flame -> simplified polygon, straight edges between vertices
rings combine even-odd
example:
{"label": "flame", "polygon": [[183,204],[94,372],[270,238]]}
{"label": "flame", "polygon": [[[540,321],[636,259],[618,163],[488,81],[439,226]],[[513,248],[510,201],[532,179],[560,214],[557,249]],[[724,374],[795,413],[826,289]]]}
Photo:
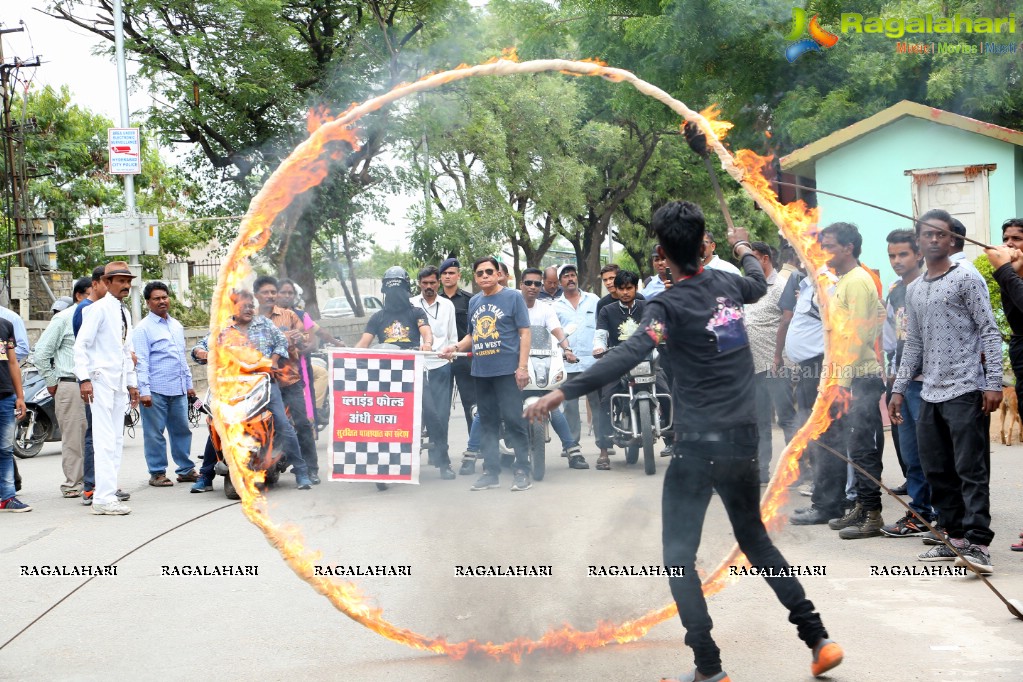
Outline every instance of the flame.
{"label": "flame", "polygon": [[[382,95],[352,107],[336,119],[319,112],[316,127],[310,114],[310,137],[300,144],[273,174],[252,202],[218,280],[211,317],[212,339],[230,324],[231,310],[230,291],[242,287],[251,270],[247,263],[267,242],[274,220],[301,194],[320,183],[329,171],[328,157],[338,154],[336,142],[347,142],[353,150],[358,148],[353,125],[362,116],[404,97],[473,76],[559,71],[604,78],[613,82],[627,82],[713,134],[707,145],[719,156],[726,171],[743,186],[791,242],[804,263],[817,272],[827,259],[816,238],[817,210],[807,208],[803,202],[781,205],[763,172],[771,160],[742,149],[733,157],[719,141],[732,124],[718,120],[715,108],[706,109],[702,117],[671,96],[625,70],[609,67],[598,61],[539,60],[520,63],[513,50],[505,50],[500,57],[472,67],[464,65],[449,71],[431,74],[411,84],[403,84]],[[354,583],[312,574],[322,555],[307,548],[297,527],[272,523],[265,499],[255,487],[260,475],[241,465],[242,426],[225,424],[225,450],[245,514],[266,536],[296,574],[325,596],[344,614],[380,635],[410,647],[459,659],[472,654],[519,661],[523,656],[542,649],[570,652],[639,640],[655,625],[678,614],[674,603],[652,610],[636,619],[619,623],[601,621],[590,631],[581,631],[568,624],[547,631],[537,639],[522,637],[503,643],[483,642],[473,639],[455,643],[402,628],[385,619],[382,609],[370,605]],[[810,440],[824,432],[830,423],[829,411],[839,394],[833,374],[822,378],[820,396],[808,421],[789,444],[762,502],[763,519],[769,528],[777,528],[784,519],[779,507],[787,500],[787,486],[797,477],[798,459]],[[847,323],[831,315],[828,296],[821,294],[819,304],[826,323],[826,358],[833,363],[843,363],[840,339],[848,334]],[[211,344],[208,373],[215,396],[240,370],[218,344]],[[709,597],[728,586],[728,566],[750,564],[735,546],[705,578],[702,591]],[[822,272],[816,283],[821,293],[830,282]]]}
{"label": "flame", "polygon": [[511,45],[511,47],[502,48],[500,56],[494,56],[483,62],[482,65],[494,64],[500,61],[507,61],[517,63],[521,62],[517,54],[517,48]]}
{"label": "flame", "polygon": [[717,104],[712,104],[699,113],[705,118],[712,133],[718,140],[722,140],[734,126],[731,122],[720,120],[720,110]]}

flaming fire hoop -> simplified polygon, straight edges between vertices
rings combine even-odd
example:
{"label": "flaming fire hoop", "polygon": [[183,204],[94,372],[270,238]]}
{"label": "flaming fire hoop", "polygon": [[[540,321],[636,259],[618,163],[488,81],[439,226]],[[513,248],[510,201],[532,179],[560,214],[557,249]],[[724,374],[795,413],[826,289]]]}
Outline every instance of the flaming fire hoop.
{"label": "flaming fire hoop", "polygon": [[[810,209],[801,201],[782,206],[761,171],[771,159],[742,149],[733,156],[720,141],[732,124],[717,119],[715,110],[698,113],[632,73],[594,61],[544,60],[518,62],[511,51],[477,66],[462,65],[452,70],[428,75],[413,83],[400,85],[385,94],[349,108],[343,114],[316,127],[310,121],[310,137],[300,144],[274,173],[252,201],[217,284],[212,306],[211,333],[216,334],[228,325],[232,310],[230,294],[251,273],[246,261],[267,243],[275,220],[297,196],[321,183],[328,174],[330,158],[337,159],[337,141],[358,149],[358,132],[352,125],[363,116],[407,96],[473,77],[559,72],[576,76],[598,76],[616,83],[627,83],[643,94],[660,101],[682,117],[700,128],[725,171],[758,203],[815,273],[828,259],[816,240],[817,209]],[[242,466],[241,426],[224,423],[218,409],[214,408],[216,424],[224,435],[225,449],[247,518],[264,532],[269,542],[276,547],[293,571],[353,620],[387,638],[410,647],[460,659],[471,654],[520,661],[522,656],[540,650],[571,652],[638,640],[657,624],[677,615],[675,603],[653,610],[636,619],[623,622],[600,621],[592,631],[582,631],[568,625],[549,630],[537,639],[521,637],[503,643],[481,642],[474,639],[457,642],[413,632],[384,619],[382,610],[371,606],[355,584],[312,574],[320,554],[305,547],[297,527],[275,525],[270,519],[265,497],[255,487],[262,475]],[[787,487],[798,476],[798,459],[810,441],[824,432],[830,423],[829,412],[837,394],[837,375],[825,372],[811,417],[789,444],[762,500],[762,514],[766,527],[775,531],[785,518],[778,512],[787,499]],[[824,289],[829,283],[825,274],[816,281],[825,328],[825,368],[852,363],[848,342],[857,330],[830,308]],[[727,586],[728,566],[749,564],[736,545],[703,582],[703,592],[709,597]],[[208,372],[210,384],[216,393],[222,379],[238,374],[228,355],[212,344]]]}

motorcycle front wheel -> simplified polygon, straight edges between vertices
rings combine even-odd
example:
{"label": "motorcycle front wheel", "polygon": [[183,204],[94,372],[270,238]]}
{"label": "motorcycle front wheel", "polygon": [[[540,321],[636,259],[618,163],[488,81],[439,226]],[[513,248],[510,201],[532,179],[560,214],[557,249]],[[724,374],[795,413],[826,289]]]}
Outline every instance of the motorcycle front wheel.
{"label": "motorcycle front wheel", "polygon": [[542,481],[545,475],[545,424],[540,422],[529,424],[529,451],[532,468],[532,478],[536,481]]}
{"label": "motorcycle front wheel", "polygon": [[654,438],[652,424],[652,408],[649,402],[643,402],[638,411],[640,431],[642,438],[642,444],[644,460],[644,470],[647,475],[652,475],[656,473],[656,463],[654,449]]}
{"label": "motorcycle front wheel", "polygon": [[[20,458],[31,458],[36,456],[41,450],[49,435],[49,430],[45,423],[45,418],[41,418],[40,413],[30,407],[24,418],[17,424],[14,443],[14,454]],[[32,437],[28,439],[28,426],[34,421]],[[36,415],[33,421],[31,412]]]}

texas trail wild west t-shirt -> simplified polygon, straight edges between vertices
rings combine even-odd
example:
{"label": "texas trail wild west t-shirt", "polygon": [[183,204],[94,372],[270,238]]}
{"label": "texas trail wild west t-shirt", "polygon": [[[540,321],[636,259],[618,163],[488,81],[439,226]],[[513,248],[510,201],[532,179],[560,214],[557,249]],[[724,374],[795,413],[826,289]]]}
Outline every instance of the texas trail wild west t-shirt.
{"label": "texas trail wild west t-shirt", "polygon": [[481,293],[474,296],[470,302],[468,312],[469,333],[472,337],[472,376],[493,377],[513,374],[517,368],[520,345],[519,330],[530,326],[529,313],[522,295],[518,291],[503,288],[492,296],[486,296]]}
{"label": "texas trail wild west t-shirt", "polygon": [[380,343],[392,344],[404,349],[418,349],[421,344],[420,326],[428,325],[425,310],[410,305],[398,311],[390,311],[385,308],[378,311],[370,319],[364,331],[375,336]]}

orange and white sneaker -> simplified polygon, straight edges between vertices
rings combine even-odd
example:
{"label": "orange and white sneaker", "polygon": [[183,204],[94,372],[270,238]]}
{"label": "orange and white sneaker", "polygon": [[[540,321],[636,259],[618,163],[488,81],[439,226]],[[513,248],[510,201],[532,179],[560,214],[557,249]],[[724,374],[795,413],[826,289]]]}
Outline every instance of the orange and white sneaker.
{"label": "orange and white sneaker", "polygon": [[813,659],[811,665],[811,673],[816,677],[838,666],[843,660],[844,653],[840,645],[828,639],[821,639],[815,646],[813,650]]}

